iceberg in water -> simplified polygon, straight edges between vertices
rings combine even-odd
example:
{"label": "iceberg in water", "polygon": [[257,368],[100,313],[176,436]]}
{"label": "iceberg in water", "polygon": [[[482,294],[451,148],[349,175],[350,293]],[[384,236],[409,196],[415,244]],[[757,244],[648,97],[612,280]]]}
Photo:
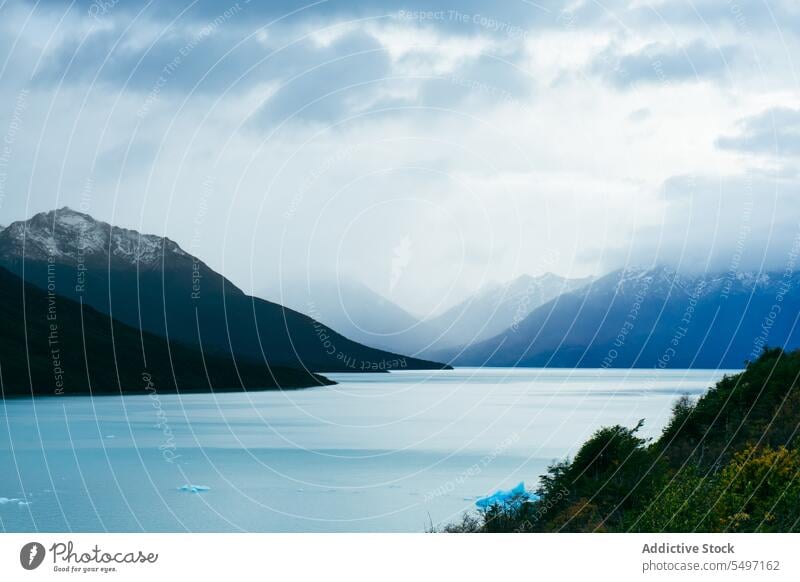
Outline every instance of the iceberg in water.
{"label": "iceberg in water", "polygon": [[180,491],[192,493],[199,493],[209,491],[210,487],[202,485],[194,485],[186,484],[178,488]]}
{"label": "iceberg in water", "polygon": [[499,490],[492,494],[486,497],[480,498],[474,504],[481,509],[488,509],[495,505],[502,506],[506,506],[510,505],[515,506],[527,501],[533,501],[538,499],[538,496],[533,493],[526,490],[524,482],[521,482],[510,490]]}

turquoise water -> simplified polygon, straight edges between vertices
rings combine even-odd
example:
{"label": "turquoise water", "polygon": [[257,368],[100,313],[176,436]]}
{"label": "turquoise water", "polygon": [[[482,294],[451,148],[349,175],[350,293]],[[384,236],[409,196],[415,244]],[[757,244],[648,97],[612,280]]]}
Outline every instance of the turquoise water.
{"label": "turquoise water", "polygon": [[[456,519],[463,511],[473,509],[475,498],[524,480],[531,487],[550,461],[571,454],[599,426],[615,423],[630,425],[645,417],[644,436],[656,436],[668,417],[671,405],[680,394],[702,395],[725,371],[461,369],[453,371],[329,375],[340,383],[336,386],[292,392],[177,396],[57,397],[0,402],[0,529],[8,531],[415,531]],[[180,490],[183,485],[203,486],[196,492]]]}

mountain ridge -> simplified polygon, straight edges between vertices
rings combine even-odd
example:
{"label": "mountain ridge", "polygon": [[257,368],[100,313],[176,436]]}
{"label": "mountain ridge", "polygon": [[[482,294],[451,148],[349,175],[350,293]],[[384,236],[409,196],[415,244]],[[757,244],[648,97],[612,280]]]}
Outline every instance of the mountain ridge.
{"label": "mountain ridge", "polygon": [[[794,324],[800,309],[800,272],[754,272],[683,274],[667,267],[653,268],[632,268],[615,271],[579,290],[564,294],[532,311],[516,328],[506,330],[490,339],[462,349],[438,352],[432,355],[458,365],[586,367],[633,367],[740,368],[747,359],[754,359],[766,343],[789,349],[800,346],[800,333]],[[781,304],[780,315],[770,317],[776,302]],[[760,332],[767,323],[770,331],[762,339]]]}
{"label": "mountain ridge", "polygon": [[[160,260],[171,254],[184,260],[195,259],[170,238],[149,234],[142,234],[134,230],[115,226],[65,206],[59,209],[39,213],[27,220],[15,221],[0,231],[0,254],[24,256],[32,260],[56,259],[63,263],[84,264],[104,259],[109,252],[107,264],[113,268],[124,265],[150,269],[158,268]],[[81,247],[71,248],[79,242]]]}
{"label": "mountain ridge", "polygon": [[73,210],[62,208],[16,222],[0,233],[0,264],[33,284],[87,304],[117,320],[142,330],[229,356],[317,372],[407,369],[439,369],[447,366],[361,345],[319,324],[314,319],[277,304],[247,295],[226,278],[167,238],[115,227]]}

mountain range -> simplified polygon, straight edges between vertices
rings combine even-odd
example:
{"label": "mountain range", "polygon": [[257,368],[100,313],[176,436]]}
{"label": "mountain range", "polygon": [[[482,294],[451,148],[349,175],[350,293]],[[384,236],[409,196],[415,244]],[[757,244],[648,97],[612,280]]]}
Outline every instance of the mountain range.
{"label": "mountain range", "polygon": [[[680,273],[666,267],[620,269],[597,279],[568,279],[553,274],[520,277],[508,283],[491,285],[439,315],[421,320],[362,284],[353,282],[315,283],[290,286],[281,281],[264,293],[280,303],[247,295],[233,283],[169,239],[109,225],[64,207],[0,229],[0,267],[4,268],[1,291],[10,307],[25,280],[24,293],[41,302],[34,287],[65,304],[91,312],[98,329],[124,329],[120,337],[129,338],[130,330],[150,342],[153,353],[183,349],[195,372],[201,355],[212,359],[219,376],[233,389],[248,386],[266,370],[279,370],[286,386],[318,384],[326,381],[312,373],[445,368],[449,366],[490,366],[642,368],[740,368],[745,361],[754,360],[766,345],[792,349],[800,346],[797,318],[800,313],[800,273],[790,269],[779,272]],[[230,374],[237,366],[249,370],[245,379]],[[9,330],[20,327],[6,307]],[[5,336],[6,345],[20,339],[18,331]],[[260,382],[266,387],[285,385],[280,381]],[[37,314],[23,312],[33,325]],[[2,364],[10,372],[14,364]]]}
{"label": "mountain range", "polygon": [[230,281],[169,239],[116,227],[67,208],[38,214],[26,221],[15,222],[0,231],[0,265],[31,284],[60,296],[83,303],[121,323],[142,331],[193,347],[213,356],[260,364],[316,372],[385,371],[396,369],[440,369],[441,364],[368,347],[351,340],[312,318],[277,304],[247,295]]}
{"label": "mountain range", "polygon": [[463,348],[439,351],[433,355],[458,366],[490,366],[643,368],[741,368],[746,361],[755,360],[767,345],[790,349],[800,347],[800,330],[797,325],[800,312],[800,273],[791,270],[765,273],[733,272],[729,273],[681,274],[664,266],[651,269],[629,269],[613,272],[582,288],[559,296],[535,309],[522,321],[487,340]]}

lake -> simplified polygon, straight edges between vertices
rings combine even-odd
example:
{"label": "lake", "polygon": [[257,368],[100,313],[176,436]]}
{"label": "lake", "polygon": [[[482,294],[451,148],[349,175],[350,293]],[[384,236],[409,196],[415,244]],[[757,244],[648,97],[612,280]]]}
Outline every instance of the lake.
{"label": "lake", "polygon": [[[418,531],[457,519],[464,511],[473,509],[476,498],[523,481],[531,488],[550,462],[572,454],[600,426],[618,423],[631,426],[644,417],[643,436],[657,436],[669,416],[672,403],[682,394],[699,395],[729,371],[701,370],[459,369],[453,371],[395,372],[388,374],[330,374],[337,386],[296,391],[203,395],[60,397],[4,401],[0,406],[0,528],[5,531],[276,531],[308,532],[351,531]],[[180,489],[185,485],[197,486],[195,492]]]}

